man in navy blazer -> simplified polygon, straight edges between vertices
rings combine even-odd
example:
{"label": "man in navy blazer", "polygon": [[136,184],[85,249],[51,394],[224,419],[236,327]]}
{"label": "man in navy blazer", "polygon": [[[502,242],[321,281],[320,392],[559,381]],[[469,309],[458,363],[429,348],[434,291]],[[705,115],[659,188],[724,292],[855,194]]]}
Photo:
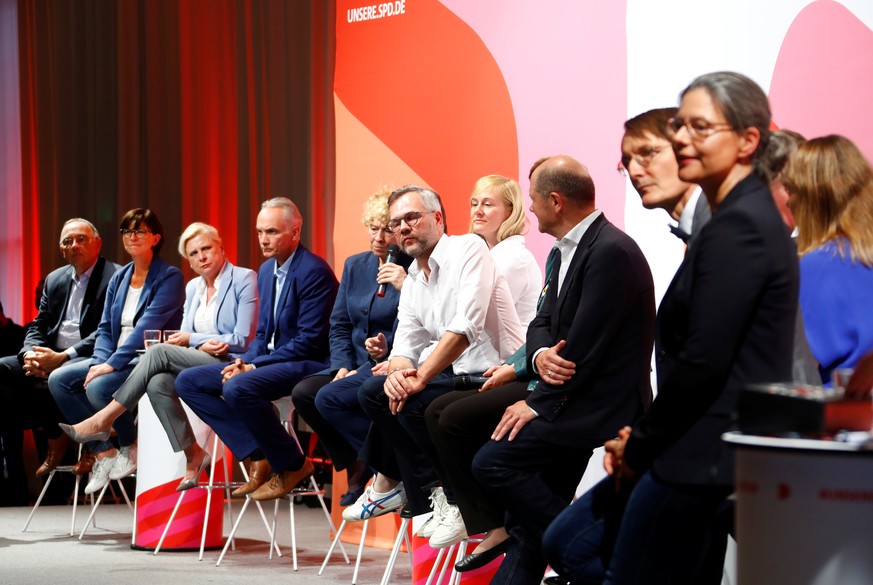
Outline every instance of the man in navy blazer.
{"label": "man in navy blazer", "polygon": [[555,260],[544,302],[528,329],[526,342],[528,371],[538,375],[538,383],[525,399],[507,408],[490,441],[479,450],[472,464],[475,477],[507,509],[506,526],[510,535],[506,555],[492,583],[539,583],[546,567],[540,540],[551,521],[569,504],[593,451],[614,434],[618,420],[630,425],[651,402],[650,363],[654,334],[655,307],[652,274],[640,249],[629,236],[611,224],[595,206],[595,187],[585,166],[568,156],[557,156],[538,161],[531,174],[531,209],[538,218],[539,230],[554,236],[561,256]]}
{"label": "man in navy blazer", "polygon": [[58,423],[64,420],[45,385],[38,382],[63,365],[86,359],[92,355],[98,325],[102,315],[107,286],[118,266],[100,256],[102,241],[96,227],[86,219],[74,218],[64,223],[59,241],[61,254],[68,264],[51,272],[46,278],[39,303],[38,316],[28,326],[24,343],[18,355],[0,359],[0,395],[3,405],[2,433],[8,473],[20,480],[24,496],[22,503],[26,504],[26,486],[21,458],[22,432],[21,423],[26,420],[44,429],[48,442],[47,457],[36,473],[37,477],[46,474],[57,466],[69,443],[68,437],[59,430]]}
{"label": "man in navy blazer", "polygon": [[250,458],[251,464],[248,482],[235,491],[234,495],[252,494],[254,500],[275,499],[288,493],[314,470],[312,464],[302,453],[296,441],[285,429],[273,410],[272,401],[288,395],[300,380],[325,368],[328,363],[329,316],[337,293],[338,283],[329,265],[300,244],[302,218],[296,206],[290,199],[279,197],[264,201],[256,225],[259,243],[266,262],[259,268],[258,285],[261,301],[256,337],[245,354],[229,365],[219,364],[188,369],[179,375],[176,382],[176,391],[195,413],[212,427],[239,459]]}

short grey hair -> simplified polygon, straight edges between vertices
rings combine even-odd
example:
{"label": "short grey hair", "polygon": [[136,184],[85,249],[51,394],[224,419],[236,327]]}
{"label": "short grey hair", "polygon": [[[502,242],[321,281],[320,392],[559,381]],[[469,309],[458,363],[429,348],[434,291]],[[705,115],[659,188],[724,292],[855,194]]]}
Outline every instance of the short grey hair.
{"label": "short grey hair", "polygon": [[302,215],[294,202],[290,199],[286,197],[274,197],[264,201],[261,205],[261,209],[274,208],[281,208],[285,210],[286,220],[295,227],[301,227],[303,223]]}
{"label": "short grey hair", "polygon": [[77,217],[66,220],[62,226],[62,232],[63,228],[72,223],[79,222],[86,224],[93,232],[95,237],[99,238],[100,236],[99,231],[93,223],[86,219]]}
{"label": "short grey hair", "polygon": [[436,191],[413,184],[408,184],[394,190],[388,197],[388,204],[389,208],[399,198],[409,193],[414,192],[419,193],[426,211],[440,211],[443,219],[443,230],[447,233],[447,222],[445,210],[440,196]]}
{"label": "short grey hair", "polygon": [[770,134],[771,110],[766,93],[751,78],[739,73],[727,71],[721,71],[701,75],[691,82],[680,94],[680,99],[693,89],[705,89],[711,98],[735,132],[739,132],[751,127],[757,128],[760,134],[760,140],[757,148],[752,157],[755,169],[760,175],[765,175],[763,156],[768,147]]}
{"label": "short grey hair", "polygon": [[217,229],[208,224],[200,222],[194,222],[185,229],[179,238],[178,251],[183,258],[187,257],[186,248],[189,241],[195,237],[200,236],[206,236],[220,245],[222,242]]}

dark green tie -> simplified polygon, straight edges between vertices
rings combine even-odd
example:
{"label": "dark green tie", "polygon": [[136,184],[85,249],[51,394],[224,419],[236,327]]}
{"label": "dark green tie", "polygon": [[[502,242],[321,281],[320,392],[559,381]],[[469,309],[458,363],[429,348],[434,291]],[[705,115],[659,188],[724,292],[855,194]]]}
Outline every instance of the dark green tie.
{"label": "dark green tie", "polygon": [[537,310],[538,312],[546,295],[547,294],[552,272],[557,262],[559,265],[560,256],[560,252],[557,246],[552,247],[546,261],[544,286],[538,299],[537,306]]}
{"label": "dark green tie", "polygon": [[[547,293],[552,273],[556,266],[560,266],[560,252],[557,246],[552,247],[546,261],[544,286],[539,297],[537,304],[537,312],[541,307],[542,303]],[[528,388],[527,389],[529,392],[534,390],[538,381],[537,379],[533,379],[528,384]]]}

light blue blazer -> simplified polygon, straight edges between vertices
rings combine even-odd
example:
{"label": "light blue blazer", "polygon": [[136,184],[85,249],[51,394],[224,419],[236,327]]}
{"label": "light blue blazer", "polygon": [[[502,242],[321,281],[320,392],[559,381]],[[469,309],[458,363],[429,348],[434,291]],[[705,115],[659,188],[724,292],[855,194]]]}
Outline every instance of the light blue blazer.
{"label": "light blue blazer", "polygon": [[221,289],[218,293],[214,327],[218,331],[218,335],[194,332],[194,318],[199,306],[198,284],[202,281],[202,277],[196,277],[187,283],[184,311],[181,330],[190,332],[189,346],[195,348],[209,340],[214,339],[229,345],[229,353],[236,356],[245,352],[256,332],[259,303],[257,275],[253,270],[234,266],[231,262],[227,261],[219,276],[221,280]]}
{"label": "light blue blazer", "polygon": [[179,269],[170,265],[159,257],[155,257],[152,261],[141,294],[134,319],[134,331],[121,346],[117,346],[121,331],[121,317],[134,268],[132,261],[114,273],[108,285],[102,318],[97,330],[97,335],[91,365],[106,363],[116,370],[122,369],[137,356],[136,350],[144,347],[143,334],[145,330],[177,328],[181,322],[184,297],[184,277]]}

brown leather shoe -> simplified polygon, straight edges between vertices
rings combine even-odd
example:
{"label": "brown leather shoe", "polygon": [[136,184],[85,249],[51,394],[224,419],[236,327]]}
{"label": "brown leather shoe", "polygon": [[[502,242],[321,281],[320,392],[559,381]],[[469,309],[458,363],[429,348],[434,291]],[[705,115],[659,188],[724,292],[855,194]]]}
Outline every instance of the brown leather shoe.
{"label": "brown leather shoe", "polygon": [[234,497],[246,495],[253,492],[269,480],[272,470],[270,465],[266,458],[258,461],[251,461],[249,469],[249,478],[247,482],[230,493]]}
{"label": "brown leather shoe", "polygon": [[35,472],[36,477],[44,476],[53,470],[58,466],[66,451],[71,441],[67,435],[63,433],[55,439],[48,439],[48,446],[46,459]]}
{"label": "brown leather shoe", "polygon": [[258,501],[270,500],[280,498],[289,493],[314,472],[314,466],[310,460],[306,458],[302,467],[298,470],[287,470],[272,476],[269,482],[265,484],[252,493],[252,499]]}
{"label": "brown leather shoe", "polygon": [[72,466],[71,472],[77,475],[85,475],[91,472],[96,461],[96,458],[93,452],[89,449],[83,448],[80,459]]}

